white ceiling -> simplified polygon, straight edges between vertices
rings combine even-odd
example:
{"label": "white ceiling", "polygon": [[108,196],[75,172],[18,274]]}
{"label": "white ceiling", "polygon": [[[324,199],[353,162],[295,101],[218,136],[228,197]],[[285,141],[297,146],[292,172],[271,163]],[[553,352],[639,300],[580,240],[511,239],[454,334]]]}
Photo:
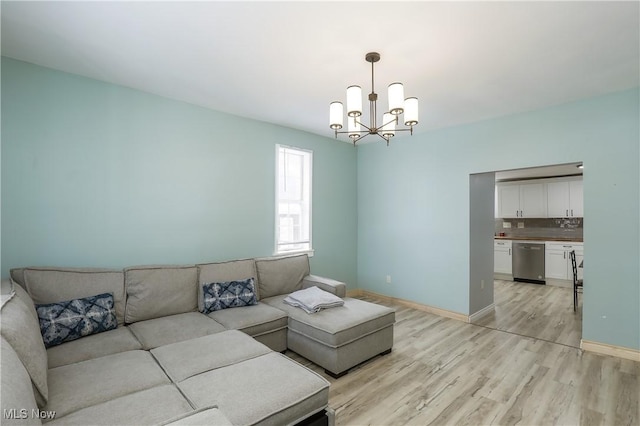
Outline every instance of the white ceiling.
{"label": "white ceiling", "polygon": [[17,59],[134,88],[218,110],[332,137],[328,124],[328,104],[335,99],[345,101],[345,88],[352,84],[360,84],[366,94],[370,89],[370,65],[363,60],[368,51],[379,51],[383,57],[376,67],[376,88],[386,109],[386,85],[398,80],[404,83],[406,96],[419,97],[421,121],[415,131],[420,132],[573,101],[640,85],[640,2],[626,2],[168,2],[2,2],[2,54]]}

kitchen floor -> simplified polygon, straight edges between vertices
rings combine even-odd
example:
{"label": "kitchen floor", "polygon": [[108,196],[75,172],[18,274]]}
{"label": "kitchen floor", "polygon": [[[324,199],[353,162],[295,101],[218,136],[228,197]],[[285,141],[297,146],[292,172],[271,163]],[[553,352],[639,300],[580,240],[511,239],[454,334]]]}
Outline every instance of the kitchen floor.
{"label": "kitchen floor", "polygon": [[495,312],[473,323],[477,325],[574,347],[579,347],[582,334],[582,294],[579,295],[577,312],[573,312],[573,289],[551,286],[500,280],[494,280],[494,294]]}

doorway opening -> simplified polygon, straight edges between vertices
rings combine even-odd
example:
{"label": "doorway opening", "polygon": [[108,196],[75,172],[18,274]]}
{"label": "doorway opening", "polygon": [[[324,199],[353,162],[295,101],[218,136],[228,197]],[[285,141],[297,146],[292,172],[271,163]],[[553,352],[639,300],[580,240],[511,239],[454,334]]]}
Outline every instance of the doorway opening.
{"label": "doorway opening", "polygon": [[[522,169],[497,171],[470,175],[470,318],[472,323],[486,327],[571,346],[579,347],[582,334],[582,293],[578,297],[578,304],[574,313],[573,271],[569,253],[574,250],[579,264],[583,262],[584,248],[583,179],[582,162]],[[578,268],[578,278],[582,279],[582,268]],[[492,209],[487,207],[487,200],[491,200]],[[524,248],[540,252],[529,253]],[[535,264],[527,264],[534,258]]]}

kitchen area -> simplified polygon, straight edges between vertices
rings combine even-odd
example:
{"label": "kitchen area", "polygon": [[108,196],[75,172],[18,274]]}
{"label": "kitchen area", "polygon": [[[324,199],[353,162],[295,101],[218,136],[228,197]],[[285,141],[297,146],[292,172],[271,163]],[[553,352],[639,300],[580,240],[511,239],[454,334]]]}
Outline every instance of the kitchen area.
{"label": "kitchen area", "polygon": [[579,347],[582,331],[582,295],[579,294],[577,306],[574,313],[573,269],[570,253],[575,252],[578,279],[582,279],[582,265],[584,258],[583,168],[581,162],[552,166],[495,172],[494,239],[494,312],[476,322],[478,325],[573,346]]}
{"label": "kitchen area", "polygon": [[[584,223],[583,204],[583,188],[582,169],[572,165],[575,170],[574,175],[569,175],[528,179],[507,180],[501,172],[496,173],[494,260],[494,277],[498,279],[573,288],[573,272],[569,252],[575,251],[577,263],[582,264],[584,255],[583,227]],[[578,268],[578,278],[582,278],[582,268]],[[565,173],[574,171],[565,167]]]}

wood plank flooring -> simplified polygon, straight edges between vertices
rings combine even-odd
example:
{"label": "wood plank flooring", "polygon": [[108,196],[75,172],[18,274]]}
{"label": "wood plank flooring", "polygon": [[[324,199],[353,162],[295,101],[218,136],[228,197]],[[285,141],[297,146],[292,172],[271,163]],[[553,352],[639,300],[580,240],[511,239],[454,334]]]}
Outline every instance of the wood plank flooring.
{"label": "wood plank flooring", "polygon": [[573,289],[560,287],[499,280],[494,280],[494,291],[495,311],[475,322],[475,324],[571,346],[579,348],[582,334],[582,294],[579,295],[577,312],[573,312]]}
{"label": "wood plank flooring", "polygon": [[336,411],[336,425],[553,425],[640,425],[639,401],[640,397],[640,363],[581,351],[577,348],[445,318],[399,305],[368,298],[363,299],[396,308],[393,353],[376,358],[350,371],[346,376],[336,379],[327,376],[321,368],[288,350],[287,355],[322,375],[331,382],[329,405]]}

